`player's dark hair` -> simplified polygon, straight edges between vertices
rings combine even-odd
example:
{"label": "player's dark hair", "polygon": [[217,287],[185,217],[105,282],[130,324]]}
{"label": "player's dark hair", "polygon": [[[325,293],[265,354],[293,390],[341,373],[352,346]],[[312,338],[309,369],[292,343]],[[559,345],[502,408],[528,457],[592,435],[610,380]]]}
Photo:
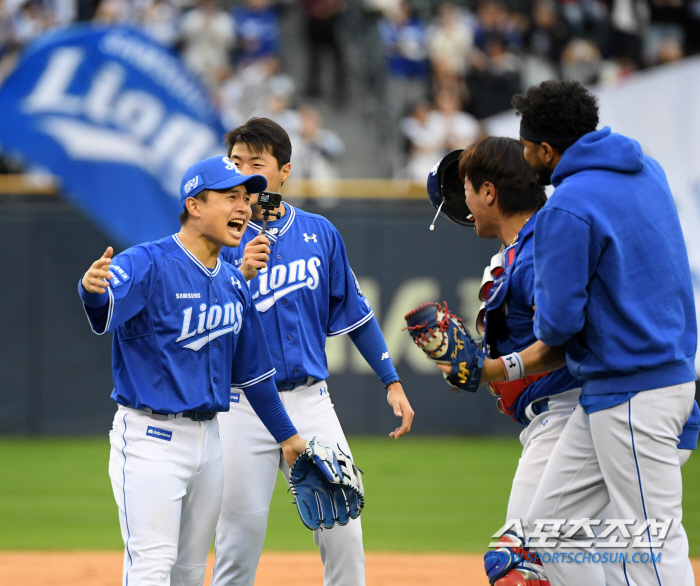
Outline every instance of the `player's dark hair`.
{"label": "player's dark hair", "polygon": [[279,168],[290,162],[292,150],[291,141],[286,131],[278,124],[267,118],[250,118],[245,124],[234,129],[224,135],[224,141],[228,149],[227,153],[230,158],[235,143],[241,143],[246,144],[250,151],[259,154],[267,151],[276,159]]}
{"label": "player's dark hair", "polygon": [[[186,207],[178,216],[181,226],[184,225],[190,216]],[[192,197],[206,203],[208,195],[209,190],[205,189],[204,190]]]}
{"label": "player's dark hair", "polygon": [[462,182],[468,179],[477,193],[485,181],[491,182],[496,187],[498,208],[507,217],[520,212],[534,212],[540,209],[547,201],[544,189],[538,182],[536,172],[524,157],[522,143],[514,139],[502,137],[486,137],[471,147],[463,151],[459,160],[459,176]]}
{"label": "player's dark hair", "polygon": [[569,80],[556,81],[550,80],[528,88],[525,94],[517,94],[513,96],[511,103],[517,115],[521,116],[521,128],[525,127],[538,134],[553,137],[560,137],[568,139],[558,144],[556,140],[545,140],[533,142],[546,142],[562,153],[579,137],[596,130],[599,120],[597,98],[578,82]]}

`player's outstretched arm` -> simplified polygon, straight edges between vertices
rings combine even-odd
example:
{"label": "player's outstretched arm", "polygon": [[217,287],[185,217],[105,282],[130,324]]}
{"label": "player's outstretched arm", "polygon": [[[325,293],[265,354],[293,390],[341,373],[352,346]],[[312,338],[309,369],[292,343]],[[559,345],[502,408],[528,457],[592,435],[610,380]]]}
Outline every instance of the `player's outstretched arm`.
{"label": "player's outstretched arm", "polygon": [[[548,346],[539,340],[518,354],[522,363],[523,369],[520,377],[511,378],[510,380],[523,377],[552,371],[566,366],[566,357],[565,346]],[[481,373],[481,384],[492,382],[501,382],[507,380],[503,362],[500,358],[496,359],[485,358]],[[451,370],[451,366],[438,365],[441,371],[449,373]]]}
{"label": "player's outstretched arm", "polygon": [[102,257],[93,263],[83,277],[82,282],[83,288],[89,293],[95,293],[102,294],[106,293],[105,280],[111,280],[113,276],[109,271],[109,268],[113,254],[113,249],[110,245],[106,250]]}
{"label": "player's outstretched arm", "polygon": [[410,431],[414,413],[405,395],[401,382],[390,357],[383,335],[375,318],[373,317],[368,321],[348,334],[358,350],[385,386],[387,390],[387,401],[392,408],[396,416],[402,418],[402,425],[394,431],[389,434],[394,440]]}
{"label": "player's outstretched arm", "polygon": [[392,408],[396,417],[402,418],[402,425],[388,435],[395,439],[409,432],[411,428],[414,412],[406,396],[401,381],[396,381],[391,383],[387,387],[387,401]]}
{"label": "player's outstretched arm", "polygon": [[255,277],[260,269],[265,268],[267,264],[271,250],[269,241],[267,237],[263,235],[259,235],[246,244],[240,269],[243,274],[245,279],[249,281]]}

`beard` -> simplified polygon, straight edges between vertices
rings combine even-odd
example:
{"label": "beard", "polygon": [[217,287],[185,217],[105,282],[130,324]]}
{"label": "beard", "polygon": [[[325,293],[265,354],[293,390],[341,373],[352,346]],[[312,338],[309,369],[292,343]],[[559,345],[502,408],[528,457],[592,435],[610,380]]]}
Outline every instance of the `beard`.
{"label": "beard", "polygon": [[535,167],[533,166],[537,176],[537,181],[539,185],[543,186],[547,186],[551,184],[551,178],[553,170],[548,167],[541,165],[542,166]]}

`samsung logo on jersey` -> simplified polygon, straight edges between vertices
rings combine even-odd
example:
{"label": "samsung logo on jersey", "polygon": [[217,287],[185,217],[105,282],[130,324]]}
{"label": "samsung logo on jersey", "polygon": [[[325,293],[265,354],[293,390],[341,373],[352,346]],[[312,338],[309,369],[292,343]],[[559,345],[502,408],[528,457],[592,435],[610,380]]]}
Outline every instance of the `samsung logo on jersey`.
{"label": "samsung logo on jersey", "polygon": [[286,265],[276,265],[269,271],[267,267],[258,271],[258,292],[253,296],[254,300],[259,296],[265,297],[273,293],[273,295],[256,303],[256,307],[259,312],[264,312],[274,305],[277,300],[298,289],[306,287],[312,290],[316,289],[320,282],[319,269],[322,260],[314,256],[307,260],[301,258]]}
{"label": "samsung logo on jersey", "polygon": [[176,295],[176,299],[186,299],[197,298],[201,298],[201,294],[199,293],[177,293]]}
{"label": "samsung logo on jersey", "polygon": [[[222,307],[218,305],[212,305],[207,311],[207,305],[203,302],[199,307],[200,314],[197,319],[197,326],[190,331],[193,309],[192,305],[183,311],[183,323],[180,336],[176,339],[176,343],[206,333],[203,337],[197,339],[183,346],[185,348],[197,351],[213,340],[232,331],[235,336],[239,333],[242,326],[243,314],[243,305],[239,302],[235,303],[231,302],[226,304]],[[217,330],[218,326],[222,328]]]}

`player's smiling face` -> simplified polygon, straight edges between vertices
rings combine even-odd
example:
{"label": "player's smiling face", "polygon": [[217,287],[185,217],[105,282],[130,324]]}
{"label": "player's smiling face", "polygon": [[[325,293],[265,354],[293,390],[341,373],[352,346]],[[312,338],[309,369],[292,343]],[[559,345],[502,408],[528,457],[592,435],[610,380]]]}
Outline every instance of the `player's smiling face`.
{"label": "player's smiling face", "polygon": [[225,190],[219,191],[209,190],[206,201],[197,203],[201,222],[200,226],[201,232],[207,239],[222,246],[237,247],[240,243],[241,239],[251,215],[250,197],[245,184]]}
{"label": "player's smiling face", "polygon": [[494,228],[494,213],[496,206],[493,204],[492,193],[496,191],[492,184],[487,182],[483,183],[477,192],[475,190],[470,180],[466,177],[465,182],[465,197],[466,203],[475,220],[475,228],[478,236],[484,238],[492,238],[497,237],[498,233]]}
{"label": "player's smiling face", "polygon": [[283,182],[289,177],[291,166],[290,162],[280,167],[276,158],[267,150],[256,152],[250,149],[248,145],[244,143],[235,143],[232,148],[229,158],[237,165],[242,174],[247,175],[257,174],[262,175],[266,178],[268,183],[267,188],[268,191],[279,192]]}

